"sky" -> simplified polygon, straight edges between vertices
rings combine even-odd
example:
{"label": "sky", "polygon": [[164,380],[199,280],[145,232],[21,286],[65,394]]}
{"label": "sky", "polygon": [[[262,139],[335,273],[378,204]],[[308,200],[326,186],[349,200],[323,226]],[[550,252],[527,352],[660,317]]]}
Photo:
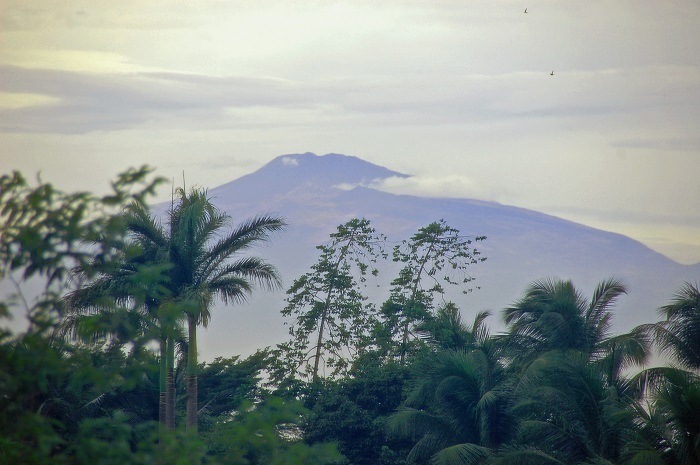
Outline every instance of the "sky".
{"label": "sky", "polygon": [[279,155],[304,152],[349,154],[414,177],[388,180],[381,188],[390,192],[483,199],[532,209],[629,236],[684,264],[700,261],[700,1],[663,2],[642,0],[297,1],[233,0],[166,1],[112,0],[1,0],[0,5],[0,174],[17,170],[69,190],[106,191],[109,181],[126,168],[148,164],[164,177],[212,188],[258,169]]}

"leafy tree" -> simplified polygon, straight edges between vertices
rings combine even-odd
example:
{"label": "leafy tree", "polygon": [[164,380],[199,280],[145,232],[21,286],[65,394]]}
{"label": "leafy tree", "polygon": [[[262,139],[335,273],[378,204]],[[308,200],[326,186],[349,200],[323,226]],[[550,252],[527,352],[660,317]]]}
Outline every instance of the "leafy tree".
{"label": "leafy tree", "polygon": [[[467,273],[467,267],[485,260],[477,249],[472,247],[473,242],[485,240],[485,236],[478,236],[473,239],[459,234],[458,230],[447,225],[444,219],[419,229],[411,238],[395,246],[393,252],[393,261],[403,265],[397,276],[392,282],[391,298],[382,306],[385,333],[380,336],[389,340],[383,342],[387,346],[398,337],[400,344],[400,360],[404,363],[414,326],[430,318],[435,296],[442,296],[445,292],[444,285],[465,286],[475,278]],[[468,293],[473,289],[464,287],[461,292]]]}
{"label": "leafy tree", "polygon": [[260,388],[261,374],[269,362],[269,354],[265,351],[259,351],[249,357],[242,359],[238,356],[227,358],[218,357],[211,362],[200,364],[198,384],[200,405],[200,415],[212,419],[234,414],[245,401],[252,402],[260,400],[264,394]]}
{"label": "leafy tree", "polygon": [[327,442],[337,443],[338,449],[347,459],[348,463],[356,465],[403,465],[405,456],[410,448],[408,441],[387,440],[385,431],[387,418],[393,414],[402,402],[404,389],[408,376],[408,369],[395,362],[384,363],[372,354],[363,354],[353,365],[347,376],[335,379],[324,379],[313,386],[313,390],[305,397],[305,402],[311,412],[303,427],[305,442],[312,444]]}
{"label": "leafy tree", "polygon": [[[118,245],[123,243],[125,231],[120,208],[132,201],[143,202],[158,182],[148,180],[150,169],[143,168],[124,172],[113,184],[113,194],[98,198],[88,193],[65,193],[44,182],[32,188],[19,173],[0,177],[0,269],[2,279],[16,282],[19,299],[2,303],[2,315],[8,317],[13,304],[20,301],[27,312],[28,327],[16,336],[5,330],[0,331],[0,384],[3,393],[0,402],[0,463],[95,463],[91,455],[91,443],[83,440],[97,423],[109,421],[92,416],[103,414],[110,403],[132,413],[115,417],[120,425],[149,415],[147,405],[132,406],[123,395],[120,399],[107,400],[103,393],[119,391],[124,394],[148,388],[148,367],[152,361],[144,349],[151,339],[130,328],[123,319],[109,319],[101,329],[107,333],[120,335],[118,342],[104,348],[99,345],[82,346],[63,339],[57,330],[63,316],[62,294],[72,282],[67,279],[72,268],[83,267],[87,270],[97,261],[107,263],[119,255]],[[112,451],[139,452],[145,462],[134,459],[130,463],[152,463],[165,454],[166,437],[159,453],[149,444],[141,444],[136,436],[116,434],[116,428],[102,438],[103,447],[110,447]],[[30,281],[41,286],[34,298],[22,292],[22,286]],[[188,443],[180,442],[179,456],[187,457]],[[127,356],[123,350],[127,342],[131,349]],[[140,278],[147,282],[149,273],[143,273]],[[183,463],[173,460],[168,463]]]}
{"label": "leafy tree", "polygon": [[332,368],[332,375],[336,376],[344,371],[366,344],[367,335],[375,325],[375,312],[372,305],[366,304],[367,297],[359,290],[359,284],[366,282],[368,272],[376,276],[378,272],[376,265],[378,258],[384,257],[383,246],[384,238],[377,234],[367,219],[353,219],[337,227],[337,232],[330,234],[330,243],[316,247],[321,252],[317,263],[311,267],[311,271],[296,279],[287,293],[287,305],[282,311],[282,315],[296,318],[288,330],[293,340],[280,346],[292,366],[291,372],[301,372],[315,382],[319,381],[319,371],[325,366]]}
{"label": "leafy tree", "polygon": [[[142,203],[147,196],[153,193],[159,180],[149,181],[150,168],[144,167],[137,170],[130,170],[122,174],[112,183],[113,193],[100,198],[86,192],[66,193],[55,189],[51,184],[41,183],[36,187],[31,187],[19,172],[0,177],[0,226],[0,259],[2,278],[14,280],[18,273],[23,283],[35,277],[43,279],[43,288],[34,308],[43,315],[46,308],[53,307],[52,313],[62,309],[56,302],[67,285],[66,278],[71,270],[77,266],[86,265],[94,259],[106,262],[119,251],[115,246],[122,242],[124,231],[123,219],[118,215],[122,206],[131,201]],[[39,317],[33,318],[29,302],[23,301],[31,322],[39,323]],[[3,313],[8,314],[7,304],[3,304]],[[94,247],[83,247],[87,243]]]}

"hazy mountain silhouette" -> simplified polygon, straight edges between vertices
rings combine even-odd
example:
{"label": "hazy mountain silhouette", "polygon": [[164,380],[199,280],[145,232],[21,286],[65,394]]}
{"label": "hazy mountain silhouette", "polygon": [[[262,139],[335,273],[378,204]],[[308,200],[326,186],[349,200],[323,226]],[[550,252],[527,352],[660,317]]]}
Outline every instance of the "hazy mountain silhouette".
{"label": "hazy mountain silhouette", "polygon": [[[487,235],[487,240],[476,245],[488,260],[472,267],[471,272],[480,288],[465,296],[458,293],[451,295],[461,309],[466,321],[470,321],[477,310],[490,309],[494,315],[490,322],[493,332],[501,331],[500,310],[519,298],[527,285],[535,280],[546,277],[569,279],[589,298],[595,285],[607,277],[621,277],[629,284],[629,295],[622,298],[616,310],[615,330],[622,331],[641,323],[658,321],[657,308],[667,302],[684,281],[696,281],[700,275],[700,265],[682,265],[625,236],[596,229],[526,209],[470,199],[432,198],[390,194],[367,187],[374,180],[395,176],[407,176],[353,157],[336,154],[321,156],[307,153],[280,156],[255,172],[210,190],[212,200],[238,222],[260,213],[275,213],[284,216],[290,224],[288,231],[276,237],[272,245],[260,252],[282,271],[286,288],[318,259],[315,246],[325,242],[338,225],[354,217],[368,218],[375,228],[395,242],[408,238],[420,227],[441,218],[467,236]],[[284,292],[267,293],[259,290],[249,304],[235,308],[219,306],[214,311],[212,325],[202,337],[201,350],[205,359],[249,352],[286,339],[287,329],[278,311],[284,306]],[[375,291],[380,300],[388,294],[387,285]],[[385,275],[377,281],[386,284],[395,276]]]}

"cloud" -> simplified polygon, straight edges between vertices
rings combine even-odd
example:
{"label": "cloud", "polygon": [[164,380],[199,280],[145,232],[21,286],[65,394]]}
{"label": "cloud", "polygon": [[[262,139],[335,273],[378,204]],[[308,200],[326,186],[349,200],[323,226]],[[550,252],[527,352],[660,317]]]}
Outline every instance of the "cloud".
{"label": "cloud", "polygon": [[425,197],[448,198],[469,198],[489,200],[494,200],[495,195],[476,182],[472,178],[462,175],[447,175],[445,176],[421,176],[399,177],[395,176],[371,182],[367,187],[398,195],[405,194]]}
{"label": "cloud", "polygon": [[299,163],[297,159],[290,157],[283,157],[281,160],[284,165],[287,166],[298,166]]}
{"label": "cloud", "polygon": [[672,151],[696,151],[700,150],[700,137],[694,137],[662,137],[654,139],[646,137],[613,141],[610,146],[623,149],[629,148],[634,149],[638,148],[645,149]]}
{"label": "cloud", "polygon": [[700,77],[700,67],[658,67],[620,71],[612,70],[573,72],[564,77],[532,72],[516,72],[497,75],[449,75],[428,79],[418,76],[311,79],[295,80],[269,77],[223,76],[157,71],[122,72],[92,72],[29,68],[5,65],[0,67],[0,92],[39,96],[52,104],[2,109],[0,131],[13,132],[80,133],[119,130],[136,127],[147,121],[180,128],[228,129],[232,127],[365,126],[438,126],[462,124],[486,125],[566,118],[583,119],[580,127],[596,123],[598,117],[638,112],[665,112],[672,98],[678,113],[663,119],[697,119],[692,110],[700,104],[697,88]]}

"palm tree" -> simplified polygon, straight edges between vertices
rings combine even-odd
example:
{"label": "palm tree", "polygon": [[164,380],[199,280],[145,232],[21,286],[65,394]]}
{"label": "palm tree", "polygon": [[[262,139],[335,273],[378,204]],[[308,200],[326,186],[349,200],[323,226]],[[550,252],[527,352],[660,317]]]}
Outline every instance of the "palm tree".
{"label": "palm tree", "polygon": [[260,216],[249,220],[236,227],[230,232],[222,234],[230,219],[228,215],[219,211],[212,203],[203,189],[193,189],[188,193],[183,189],[176,189],[177,202],[170,211],[169,230],[139,230],[140,239],[167,251],[172,266],[169,271],[169,287],[175,300],[183,305],[188,331],[186,426],[191,431],[197,431],[197,326],[201,324],[206,326],[210,319],[210,308],[215,298],[221,298],[224,303],[245,301],[256,284],[269,288],[279,287],[281,283],[277,269],[258,257],[236,257],[255,245],[270,239],[270,234],[282,230],[286,224],[281,218],[270,216]]}
{"label": "palm tree", "polygon": [[636,442],[637,447],[630,452],[630,456],[634,457],[633,453],[657,458],[659,462],[678,464],[700,464],[700,378],[697,373],[700,368],[700,293],[697,284],[686,283],[675,295],[669,304],[660,308],[660,312],[667,318],[657,324],[647,325],[647,329],[662,352],[671,355],[672,366],[648,368],[635,377],[641,391],[645,392],[649,400],[649,407],[639,411],[639,435],[642,439]]}
{"label": "palm tree", "polygon": [[[113,260],[106,262],[97,257],[92,261],[74,269],[73,274],[80,284],[76,289],[65,296],[64,301],[68,313],[62,323],[62,333],[93,340],[103,338],[127,339],[134,336],[144,338],[144,342],[156,337],[160,340],[159,375],[159,421],[164,428],[174,429],[175,425],[175,393],[173,376],[174,356],[174,339],[179,333],[177,314],[173,313],[166,273],[170,266],[167,255],[151,242],[141,240],[144,236],[143,231],[156,232],[163,229],[142,203],[133,203],[126,208],[121,217],[128,233],[127,239],[114,247],[122,252]],[[125,334],[128,328],[131,334]]]}
{"label": "palm tree", "polygon": [[501,452],[500,463],[564,463],[568,464],[619,463],[636,436],[634,419],[638,410],[639,392],[635,383],[629,379],[617,378],[615,384],[610,383],[609,377],[582,352],[549,351],[530,363],[520,377],[514,392],[515,402],[513,412],[518,419],[518,436],[515,442]]}
{"label": "palm tree", "polygon": [[509,413],[511,401],[509,376],[504,366],[497,340],[490,337],[482,323],[489,313],[479,313],[471,327],[461,327],[470,333],[462,339],[468,342],[461,349],[449,349],[427,354],[417,362],[417,370],[414,385],[403,407],[391,417],[388,424],[390,434],[397,437],[418,439],[409,454],[409,460],[419,463],[452,464],[479,464],[494,455],[498,448],[509,441],[515,433],[513,417]]}
{"label": "palm tree", "polygon": [[[234,258],[256,244],[268,240],[271,233],[281,230],[286,225],[282,219],[270,216],[260,216],[247,221],[223,236],[222,231],[231,218],[220,211],[211,203],[204,190],[194,189],[189,193],[180,188],[176,192],[178,203],[173,202],[166,227],[141,204],[131,204],[123,215],[131,242],[123,244],[125,252],[122,262],[99,268],[98,278],[67,297],[68,306],[78,312],[85,309],[103,319],[107,301],[141,302],[143,328],[158,332],[161,341],[161,382],[161,407],[160,419],[170,428],[174,427],[174,368],[175,338],[180,321],[187,320],[188,334],[187,377],[187,406],[186,425],[188,429],[196,431],[197,415],[197,349],[196,330],[198,324],[208,325],[210,317],[209,311],[214,298],[219,297],[226,303],[245,301],[256,283],[271,288],[280,286],[280,279],[275,268],[261,259],[253,257]],[[74,330],[86,326],[88,321],[76,319]]]}
{"label": "palm tree", "polygon": [[612,374],[619,374],[620,370],[634,364],[642,364],[649,357],[648,338],[643,329],[636,329],[624,335],[611,336],[612,309],[618,297],[626,293],[626,288],[620,280],[612,278],[598,284],[590,301],[586,300],[570,281],[554,280],[543,280],[532,283],[526,291],[524,297],[503,312],[503,318],[509,329],[505,338],[511,350],[512,357],[524,367],[540,355],[552,350],[571,350],[585,353],[591,361],[597,361],[606,366],[606,370]]}
{"label": "palm tree", "polygon": [[697,285],[686,282],[682,288],[676,293],[669,304],[660,308],[660,312],[665,315],[666,319],[655,326],[655,338],[662,352],[671,353],[680,364],[690,370],[700,370],[700,290]]}
{"label": "palm tree", "polygon": [[662,463],[667,464],[700,465],[700,389],[700,378],[697,374],[675,367],[659,367],[645,370],[636,377],[637,381],[646,388],[648,403],[644,408],[639,408],[637,414],[637,436],[628,449],[625,463]]}
{"label": "palm tree", "polygon": [[643,364],[650,355],[648,333],[643,326],[621,335],[611,335],[612,308],[617,298],[626,292],[625,286],[618,279],[608,279],[598,284],[589,302],[569,281],[545,280],[534,282],[526,291],[524,297],[504,311],[504,318],[509,327],[503,340],[508,350],[513,372],[519,374],[515,413],[519,419],[519,447],[501,455],[502,463],[601,463],[616,462],[623,454],[626,442],[633,436],[632,418],[643,393],[638,384],[625,377],[625,370],[631,366]]}

